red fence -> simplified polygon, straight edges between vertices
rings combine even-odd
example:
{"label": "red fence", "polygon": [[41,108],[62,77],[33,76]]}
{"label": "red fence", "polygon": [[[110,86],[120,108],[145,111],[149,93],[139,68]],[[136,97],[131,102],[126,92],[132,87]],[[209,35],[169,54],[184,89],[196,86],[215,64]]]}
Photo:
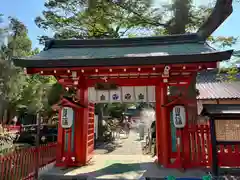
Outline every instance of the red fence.
{"label": "red fence", "polygon": [[218,145],[218,162],[219,166],[232,167],[240,167],[240,146],[238,145]]}
{"label": "red fence", "polygon": [[[198,167],[210,167],[212,164],[212,158],[211,154],[212,152],[212,148],[210,132],[210,127],[207,123],[206,125],[197,125],[190,127],[189,126],[188,134],[190,142],[189,147],[189,152],[186,152],[185,159],[187,159],[185,167],[187,168]],[[218,165],[222,167],[224,166],[227,167],[240,167],[240,145],[219,145],[217,146],[218,160]]]}
{"label": "red fence", "polygon": [[196,125],[194,126],[190,126],[188,130],[188,137],[190,141],[189,148],[188,159],[189,157],[189,166],[192,167],[199,167],[203,166],[206,167],[211,165],[211,144],[210,129],[209,125]]}
{"label": "red fence", "polygon": [[[55,161],[56,157],[56,143],[50,143],[52,144],[43,145],[38,148],[34,147],[26,149],[23,149],[19,151],[16,151],[6,156],[2,157],[0,157],[0,174],[1,180],[8,180],[33,179],[36,166],[40,167],[41,168],[50,163]],[[38,162],[37,161],[37,157],[39,157]]]}

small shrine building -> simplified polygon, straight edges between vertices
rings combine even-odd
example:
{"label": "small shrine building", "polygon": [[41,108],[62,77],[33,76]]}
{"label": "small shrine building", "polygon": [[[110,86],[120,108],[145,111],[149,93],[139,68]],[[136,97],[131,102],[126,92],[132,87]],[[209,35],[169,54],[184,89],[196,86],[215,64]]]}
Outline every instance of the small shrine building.
{"label": "small shrine building", "polygon": [[[179,132],[183,132],[188,130],[188,108],[190,102],[192,107],[197,108],[196,97],[188,101],[184,100],[184,93],[182,98],[174,97],[170,104],[167,92],[168,86],[184,87],[188,88],[194,79],[199,71],[210,68],[216,68],[219,61],[228,60],[232,54],[233,50],[223,51],[217,51],[212,48],[197,34],[188,34],[184,35],[177,35],[158,37],[112,39],[78,40],[52,40],[47,43],[43,51],[36,55],[29,57],[14,59],[14,65],[25,68],[28,74],[52,75],[65,87],[74,87],[78,91],[77,102],[71,101],[65,98],[61,100],[62,109],[59,114],[57,161],[56,165],[61,166],[77,166],[84,165],[91,159],[94,149],[94,103],[98,103],[89,100],[89,88],[93,87],[98,83],[115,83],[118,87],[137,86],[149,86],[154,87],[154,91],[156,107],[156,122],[157,152],[158,162],[165,167],[171,167],[170,159],[174,156],[171,150],[170,120],[169,119],[170,112],[176,106],[181,105],[182,109],[180,114],[185,113],[185,119],[184,126],[180,127]],[[175,163],[189,160],[187,146],[184,146],[183,150],[178,149],[177,157],[179,158]],[[178,136],[178,146],[189,143],[189,138],[180,133]]]}

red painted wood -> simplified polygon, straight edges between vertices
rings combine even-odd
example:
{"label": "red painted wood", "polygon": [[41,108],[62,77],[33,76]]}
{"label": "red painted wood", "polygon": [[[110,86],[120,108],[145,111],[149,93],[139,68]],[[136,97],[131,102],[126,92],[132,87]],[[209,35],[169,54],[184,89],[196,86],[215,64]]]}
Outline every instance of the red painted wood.
{"label": "red painted wood", "polygon": [[[39,73],[44,70],[43,75],[65,74],[65,76],[68,72],[68,70],[74,71],[78,71],[80,74],[84,74],[88,75],[93,74],[106,74],[113,73],[111,74],[128,73],[136,73],[143,72],[141,73],[152,72],[157,72],[161,71],[162,72],[165,66],[163,63],[163,65],[159,65],[149,66],[150,65],[144,66],[125,66],[95,67],[81,67],[61,68],[27,68],[27,73],[30,74]],[[169,65],[171,68],[171,70],[179,71],[183,71],[183,66],[185,66],[184,72],[191,71],[199,71],[199,66],[201,66],[201,69],[212,68],[216,68],[218,63],[214,62],[210,62],[212,63],[207,63],[177,64],[173,64]],[[153,67],[155,67],[155,70],[153,70]],[[82,73],[82,70],[84,70],[84,73]],[[95,71],[97,68],[98,72]],[[109,70],[112,69],[112,72]],[[140,72],[139,68],[141,68]],[[126,69],[126,71],[123,70]]]}
{"label": "red painted wood", "polygon": [[0,177],[5,179],[12,180],[18,179],[27,180],[33,179],[34,175],[36,159],[37,156],[39,156],[39,167],[40,169],[46,165],[55,161],[56,159],[56,151],[57,147],[56,143],[52,143],[45,145],[41,145],[40,147],[36,148],[37,147],[32,147],[27,149],[23,149],[18,151],[12,152],[4,156],[0,156]]}
{"label": "red painted wood", "polygon": [[[190,160],[190,153],[191,155],[190,148],[190,135],[188,133],[189,121],[188,114],[188,110],[186,107],[186,125],[183,130],[183,153],[184,161],[183,163],[185,168],[185,164],[188,164]],[[185,106],[188,102],[183,98],[180,100],[182,101],[181,104],[185,104]]]}
{"label": "red painted wood", "polygon": [[88,133],[87,148],[87,161],[88,161],[92,158],[94,151],[94,105],[93,103],[89,103],[88,108]]}
{"label": "red painted wood", "polygon": [[155,93],[156,103],[155,107],[156,115],[155,113],[156,119],[156,138],[157,146],[156,144],[157,148],[156,146],[157,153],[158,163],[161,164],[163,163],[162,146],[165,145],[161,142],[162,138],[162,134],[161,131],[162,127],[161,118],[161,110],[160,112],[161,106],[161,87],[160,83],[156,86],[155,87]]}
{"label": "red painted wood", "polygon": [[83,159],[81,156],[83,152],[81,143],[82,139],[82,131],[81,133],[82,129],[83,123],[81,115],[82,111],[83,112],[82,108],[78,108],[77,110],[76,108],[75,117],[75,131],[74,138],[75,144],[74,142],[75,152],[76,160],[76,164],[78,163],[80,165],[84,165],[80,163],[85,160],[81,160]]}
{"label": "red painted wood", "polygon": [[207,143],[207,147],[206,147],[208,155],[207,160],[207,165],[211,164],[212,160],[212,152],[211,154],[212,150],[212,145],[211,141],[210,128],[208,127],[210,127],[209,123],[204,126],[206,129],[206,133]]}
{"label": "red painted wood", "polygon": [[[88,153],[87,148],[88,150],[88,115],[89,117],[88,111],[88,107],[84,108],[78,108],[77,113],[77,115],[75,123],[75,138],[74,136],[75,142],[75,146],[76,160],[75,165],[86,165],[87,161]],[[79,85],[80,92],[79,90],[79,97],[81,104],[83,104],[87,105],[88,103],[88,90],[84,81],[83,79],[82,84]]]}
{"label": "red painted wood", "polygon": [[[133,78],[122,78],[117,77],[113,78],[107,79],[107,83],[114,83],[118,85],[119,86],[154,86],[158,84],[161,79],[162,82],[161,78],[157,77],[149,77],[137,78],[139,77]],[[177,77],[173,77],[169,78],[169,82],[166,84],[171,84],[183,86],[186,84],[178,84],[182,82],[187,84],[189,80],[189,76],[179,76]],[[88,79],[87,81],[87,85],[88,87],[92,87],[97,83],[105,83],[106,81],[102,79],[98,78],[99,79]],[[74,86],[74,81],[71,79],[59,79],[59,83],[65,86]],[[76,87],[79,85],[75,85]]]}
{"label": "red painted wood", "polygon": [[179,142],[177,142],[177,155],[175,163],[175,167],[178,168],[182,168],[183,164],[181,163],[183,163],[182,160],[182,151],[181,153],[182,149],[181,151],[182,147],[182,133],[180,129],[178,129],[176,130],[177,138],[178,140],[179,138]]}
{"label": "red painted wood", "polygon": [[164,145],[161,147],[162,153],[162,165],[166,167],[170,162],[170,156],[169,151],[170,153],[169,138],[170,133],[171,135],[170,128],[170,122],[167,115],[168,111],[167,107],[165,107],[161,106],[167,104],[168,100],[167,95],[167,85],[162,83],[160,89],[160,98],[157,100],[160,100],[161,107],[160,108],[161,119],[159,119],[161,122],[161,131],[160,129],[161,137],[161,143]]}
{"label": "red painted wood", "polygon": [[73,157],[73,155],[71,147],[71,143],[72,129],[70,129],[72,128],[68,129],[66,133],[68,134],[68,138],[67,142],[69,143],[67,145],[68,147],[67,151],[68,163],[70,165],[75,163],[73,162],[71,157]]}
{"label": "red painted wood", "polygon": [[[85,67],[63,68],[40,68],[28,69],[28,73],[40,73],[44,75],[53,75],[65,86],[74,86],[80,89],[79,96],[81,102],[89,107],[85,108],[77,108],[76,113],[76,122],[75,126],[76,130],[74,137],[75,141],[76,165],[84,165],[92,157],[94,149],[94,104],[88,104],[88,100],[87,87],[93,86],[98,82],[106,82],[102,79],[89,79],[89,76],[95,75],[100,76],[108,76],[107,81],[115,83],[120,86],[156,86],[156,121],[157,151],[158,161],[166,167],[196,167],[209,165],[211,158],[209,154],[211,146],[209,135],[209,127],[205,128],[196,126],[192,127],[185,127],[183,131],[179,130],[180,143],[178,146],[178,152],[176,155],[176,161],[171,165],[169,159],[172,154],[171,149],[170,137],[169,108],[171,107],[161,107],[167,104],[167,85],[188,86],[191,80],[192,73],[199,71],[199,65],[201,69],[208,68],[215,68],[217,63],[198,63],[194,64],[178,64],[170,65],[171,69],[171,73],[178,72],[190,72],[191,74],[188,75],[178,75],[170,74],[167,84],[160,84],[164,80],[160,76],[164,69],[164,65],[153,66],[119,67]],[[72,79],[71,71],[76,71],[79,78],[80,76],[79,84],[75,85]],[[190,103],[181,99],[177,102],[174,102],[174,104],[181,102],[184,104]],[[60,75],[67,75],[66,79],[61,79]],[[128,75],[135,76],[135,78],[129,78]],[[118,75],[126,74],[124,78]],[[152,73],[158,73],[154,77]],[[59,145],[63,147],[63,142]]]}
{"label": "red painted wood", "polygon": [[232,167],[239,167],[240,165],[240,154],[239,145],[229,145],[225,146],[223,145],[219,145],[220,151],[218,151],[218,160],[219,166]]}
{"label": "red painted wood", "polygon": [[[206,129],[204,126],[205,125],[199,125],[198,128],[200,131],[199,136],[200,134],[200,137],[201,147],[199,147],[202,153],[201,156],[202,159],[198,161],[201,161],[199,162],[205,164],[207,159],[207,154],[211,153],[212,152],[207,153],[206,151],[208,150],[206,148],[208,144],[207,141],[209,141],[205,138],[207,138],[206,133],[207,133],[211,132],[208,130],[207,132]],[[198,146],[198,143],[197,144]]]}
{"label": "red painted wood", "polygon": [[56,158],[56,164],[57,166],[62,163],[62,160],[64,148],[64,134],[60,119],[62,118],[61,110],[60,108],[58,112],[59,112],[58,118],[59,116],[58,126],[58,130],[57,143],[58,149],[57,147]]}
{"label": "red painted wood", "polygon": [[189,125],[188,131],[190,139],[190,152],[189,156],[190,156],[189,162],[185,162],[184,166],[187,168],[202,167],[209,167],[211,164],[211,156],[210,158],[211,151],[211,147],[208,145],[211,143],[210,140],[210,130],[209,125],[191,125],[190,127]]}

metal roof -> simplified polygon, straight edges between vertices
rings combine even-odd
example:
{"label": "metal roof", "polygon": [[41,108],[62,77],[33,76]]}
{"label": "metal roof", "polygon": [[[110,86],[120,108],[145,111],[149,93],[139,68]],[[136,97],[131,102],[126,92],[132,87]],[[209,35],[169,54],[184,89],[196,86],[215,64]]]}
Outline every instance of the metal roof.
{"label": "metal roof", "polygon": [[196,88],[199,90],[200,94],[197,98],[198,99],[203,99],[201,100],[208,99],[240,99],[240,81],[234,81],[230,82],[228,81],[225,73],[218,73],[217,70],[213,70],[211,71],[207,71],[199,73],[199,75],[197,77],[197,81]]}

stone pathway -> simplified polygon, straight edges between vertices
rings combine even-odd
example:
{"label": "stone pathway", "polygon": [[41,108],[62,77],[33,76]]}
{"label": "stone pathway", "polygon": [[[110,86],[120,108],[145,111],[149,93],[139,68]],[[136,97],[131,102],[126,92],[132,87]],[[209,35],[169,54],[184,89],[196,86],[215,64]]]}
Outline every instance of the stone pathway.
{"label": "stone pathway", "polygon": [[[86,178],[91,179],[99,178],[110,179],[144,179],[144,177],[154,177],[163,178],[169,175],[174,175],[178,177],[199,177],[203,176],[202,171],[198,171],[187,173],[182,173],[177,170],[171,169],[173,170],[162,168],[153,162],[153,158],[146,155],[142,155],[142,147],[138,135],[135,131],[131,131],[128,139],[122,138],[113,144],[107,145],[100,147],[95,150],[95,155],[90,164],[87,166],[71,169],[64,170],[58,168],[54,168],[46,173],[46,178],[41,179],[49,179],[54,180],[54,178],[59,179],[66,179],[70,178],[72,179],[76,179],[76,177],[86,179]],[[61,177],[64,176],[64,178]]]}
{"label": "stone pathway", "polygon": [[128,138],[126,138],[124,134],[121,134],[121,136],[119,140],[117,140],[113,143],[112,143],[99,147],[95,150],[95,154],[98,155],[108,154],[111,155],[137,155],[141,156],[142,154],[142,148],[141,141],[139,141],[139,137],[137,132],[134,130],[133,129],[130,133]]}

